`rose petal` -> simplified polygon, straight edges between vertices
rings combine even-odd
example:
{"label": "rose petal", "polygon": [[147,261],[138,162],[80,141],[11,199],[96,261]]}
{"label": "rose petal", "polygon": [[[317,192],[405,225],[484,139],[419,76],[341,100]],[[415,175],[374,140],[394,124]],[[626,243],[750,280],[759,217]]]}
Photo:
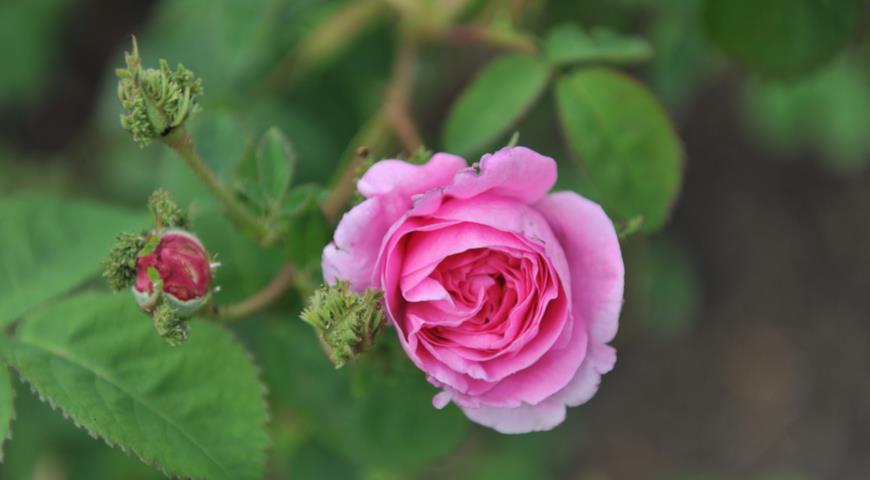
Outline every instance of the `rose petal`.
{"label": "rose petal", "polygon": [[460,171],[455,177],[452,184],[444,191],[449,196],[466,199],[475,197],[486,192],[519,200],[524,203],[531,204],[541,199],[553,186],[557,178],[557,168],[554,160],[524,147],[506,147],[492,154],[484,155],[479,164],[479,173],[472,168]]}
{"label": "rose petal", "polygon": [[592,341],[601,344],[611,341],[617,332],[619,315],[623,301],[624,269],[618,238],[612,223],[599,205],[572,192],[559,192],[548,195],[534,206],[546,218],[563,247],[570,266],[574,313],[584,319]]}

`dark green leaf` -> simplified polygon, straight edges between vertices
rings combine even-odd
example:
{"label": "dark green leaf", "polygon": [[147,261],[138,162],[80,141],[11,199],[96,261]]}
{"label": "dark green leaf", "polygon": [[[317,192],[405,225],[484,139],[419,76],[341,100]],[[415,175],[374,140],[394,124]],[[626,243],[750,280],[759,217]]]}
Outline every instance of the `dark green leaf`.
{"label": "dark green leaf", "polygon": [[300,320],[288,317],[277,318],[270,326],[267,337],[263,343],[263,359],[270,368],[265,369],[270,388],[275,399],[296,411],[304,422],[312,426],[311,431],[324,445],[332,448],[354,463],[375,469],[400,470],[422,466],[451,452],[462,441],[468,422],[456,407],[451,406],[439,411],[432,406],[431,398],[438,391],[425,381],[425,374],[414,367],[404,355],[392,329],[386,330],[379,343],[397,350],[392,353],[375,350],[340,370],[335,369],[318,343],[314,331]]}
{"label": "dark green leaf", "polygon": [[296,162],[296,155],[289,141],[278,128],[272,127],[264,134],[259,143],[256,154],[258,179],[259,186],[265,196],[274,208],[281,202],[291,182]]}
{"label": "dark green leaf", "polygon": [[0,326],[9,323],[40,303],[67,291],[99,273],[101,269],[100,262],[106,255],[119,232],[141,230],[149,225],[149,216],[99,204],[31,194],[0,200]]}
{"label": "dark green leaf", "polygon": [[707,0],[703,14],[710,38],[730,55],[751,69],[765,75],[776,77],[791,77],[813,69],[828,61],[848,43],[854,33],[864,7],[862,0],[768,0],[761,2],[753,0]]}
{"label": "dark green leaf", "polygon": [[190,339],[183,347],[171,348],[155,334],[148,320],[129,297],[90,293],[80,295],[37,311],[18,327],[15,339],[0,339],[0,353],[41,396],[90,433],[132,451],[144,461],[178,477],[242,480],[261,478],[266,444],[264,392],[249,356],[227,332],[211,324],[194,322]]}
{"label": "dark green leaf", "polygon": [[8,370],[5,366],[0,365],[0,462],[3,462],[3,448],[5,440],[11,438],[12,432],[12,427],[11,423],[14,418],[14,404],[13,406],[14,395],[12,379]]}
{"label": "dark green leaf", "polygon": [[594,28],[587,32],[577,25],[573,24],[566,24],[555,27],[548,32],[544,45],[545,54],[550,61],[558,65],[568,65],[580,63],[594,63],[629,64],[643,62],[649,60],[652,55],[652,49],[646,40],[638,37],[621,35],[607,28]]}
{"label": "dark green leaf", "polygon": [[682,174],[682,153],[679,140],[666,113],[657,101],[644,86],[623,74],[606,68],[591,68],[579,70],[558,80],[556,100],[564,133],[570,148],[583,164],[592,188],[589,194],[601,202],[608,214],[617,221],[625,221],[640,215],[645,219],[641,230],[648,232],[658,230],[666,220],[679,190]]}
{"label": "dark green leaf", "polygon": [[546,62],[536,56],[517,54],[500,56],[485,67],[459,97],[449,114],[444,131],[444,142],[446,151],[460,155],[468,155],[480,153],[490,146],[502,135],[506,134],[515,123],[524,115],[546,88],[551,73]]}

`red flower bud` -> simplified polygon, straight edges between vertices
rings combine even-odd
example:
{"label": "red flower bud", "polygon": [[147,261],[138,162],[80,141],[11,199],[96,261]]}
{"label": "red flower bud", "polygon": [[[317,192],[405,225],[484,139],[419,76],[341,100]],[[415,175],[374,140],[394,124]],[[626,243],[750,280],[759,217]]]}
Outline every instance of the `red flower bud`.
{"label": "red flower bud", "polygon": [[[179,307],[192,313],[204,303],[208,296],[212,275],[209,257],[201,242],[193,235],[181,230],[167,230],[161,234],[159,241],[152,252],[137,259],[136,278],[133,290],[141,306],[147,310],[154,307],[159,290],[166,295],[167,300]],[[154,282],[159,283],[156,290]]]}

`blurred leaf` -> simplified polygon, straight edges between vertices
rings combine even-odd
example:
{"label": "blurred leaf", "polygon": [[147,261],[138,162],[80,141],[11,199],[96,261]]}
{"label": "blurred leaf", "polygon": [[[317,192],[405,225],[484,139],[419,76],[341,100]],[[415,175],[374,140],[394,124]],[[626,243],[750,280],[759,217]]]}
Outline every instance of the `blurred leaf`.
{"label": "blurred leaf", "polygon": [[298,267],[305,268],[320,265],[321,253],[330,240],[332,232],[323,214],[317,201],[320,190],[318,187],[294,189],[288,199],[295,203],[285,202],[284,208],[289,217],[289,231],[287,245],[285,249],[290,260]]}
{"label": "blurred leaf", "polygon": [[5,366],[0,365],[0,462],[3,461],[4,454],[3,449],[5,440],[10,439],[12,435],[12,422],[14,418],[14,404],[13,406],[14,395],[12,379],[8,370]]}
{"label": "blurred leaf", "polygon": [[641,247],[632,271],[636,283],[632,288],[638,289],[640,304],[634,306],[647,331],[653,336],[665,340],[680,337],[688,332],[697,318],[700,306],[700,297],[699,278],[691,259],[677,243],[665,237],[652,239]]}
{"label": "blurred leaf", "polygon": [[0,103],[7,105],[24,102],[32,99],[48,81],[56,67],[54,62],[59,55],[60,45],[58,38],[65,12],[73,2],[66,0],[33,0],[29,1],[10,1],[0,2],[0,46],[2,44],[3,72],[0,76]]}
{"label": "blurred leaf", "polygon": [[644,216],[642,231],[651,232],[660,228],[666,221],[679,190],[682,174],[682,153],[679,140],[666,113],[658,102],[644,86],[624,74],[605,68],[590,68],[578,70],[557,80],[556,99],[562,126],[568,145],[580,160],[592,185],[591,195],[601,202],[608,214],[617,221],[626,221],[639,215]]}
{"label": "blurred leaf", "polygon": [[535,102],[545,89],[550,77],[549,68],[545,61],[535,56],[519,54],[512,54],[499,57],[483,68],[461,95],[451,109],[444,128],[444,138],[445,150],[458,155],[469,155],[482,152],[513,126]]}
{"label": "blurred leaf", "polygon": [[337,455],[316,441],[307,441],[295,449],[293,453],[286,460],[288,468],[286,478],[299,479],[331,479],[352,480],[361,478],[356,468],[345,459]]}
{"label": "blurred leaf", "polygon": [[597,27],[587,32],[576,24],[564,24],[551,29],[548,33],[544,42],[544,49],[547,59],[557,65],[569,65],[579,63],[587,63],[598,62],[614,64],[630,64],[644,62],[650,59],[652,55],[652,48],[644,38],[622,35],[607,28]]}
{"label": "blurred leaf", "polygon": [[143,213],[135,213],[91,202],[64,199],[36,194],[27,194],[0,200],[0,326],[7,324],[37,305],[69,290],[99,273],[101,269],[100,261],[106,256],[118,232],[143,230],[149,224],[149,217]]}
{"label": "blurred leaf", "polygon": [[846,46],[856,30],[863,6],[861,0],[769,0],[761,2],[753,0],[706,0],[703,16],[710,38],[731,56],[754,71],[770,77],[792,77],[811,70],[825,63]]}
{"label": "blurred leaf", "polygon": [[667,2],[661,2],[657,0],[641,0],[655,11],[650,28],[649,39],[656,48],[647,74],[652,88],[658,98],[668,105],[682,104],[691,98],[704,79],[713,74],[719,65],[718,58],[709,54],[709,45],[699,21],[703,0],[674,0]]}
{"label": "blurred leaf", "polygon": [[[268,383],[275,399],[298,412],[303,422],[310,424],[309,431],[322,443],[354,463],[369,468],[401,470],[423,466],[451,452],[464,437],[467,421],[457,408],[450,406],[440,411],[432,407],[431,398],[437,391],[425,381],[425,375],[419,371],[399,352],[381,365],[378,361],[381,351],[370,352],[360,360],[340,370],[334,368],[317,342],[314,332],[299,319],[289,316],[277,318],[271,325],[261,347]],[[387,331],[381,341],[400,350],[392,331]]]}
{"label": "blurred leaf", "polygon": [[296,162],[296,155],[289,141],[278,128],[272,126],[263,136],[258,144],[257,153],[258,178],[260,186],[274,208],[281,202],[290,185]]}
{"label": "blurred leaf", "polygon": [[264,391],[248,355],[225,330],[210,324],[195,321],[191,338],[182,348],[172,348],[155,335],[149,322],[127,296],[86,293],[42,309],[24,321],[17,330],[15,339],[0,339],[0,351],[5,359],[50,403],[92,434],[132,451],[145,461],[175,476],[216,479],[255,479],[261,477],[266,445]]}
{"label": "blurred leaf", "polygon": [[826,166],[837,172],[856,171],[866,166],[870,158],[870,124],[867,120],[870,109],[870,65],[855,57],[846,56],[812,76],[791,84],[776,84],[768,82],[753,82],[748,84],[744,92],[744,104],[753,133],[759,134],[767,144],[787,154],[795,154],[808,147],[820,151]]}

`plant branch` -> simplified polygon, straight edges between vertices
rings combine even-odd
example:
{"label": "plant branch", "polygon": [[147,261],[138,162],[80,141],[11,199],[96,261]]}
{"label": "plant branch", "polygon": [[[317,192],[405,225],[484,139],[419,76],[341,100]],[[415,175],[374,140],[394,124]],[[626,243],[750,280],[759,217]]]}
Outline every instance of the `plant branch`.
{"label": "plant branch", "polygon": [[478,44],[491,46],[521,53],[538,53],[538,48],[533,37],[517,33],[507,33],[494,30],[475,25],[458,25],[447,29],[442,32],[441,37],[444,42],[449,43],[462,45],[471,44]]}
{"label": "plant branch", "polygon": [[181,126],[174,129],[168,134],[162,137],[162,141],[174,150],[188,165],[197,177],[212,193],[220,202],[229,218],[238,226],[249,232],[256,238],[261,241],[268,236],[268,231],[255,214],[239,201],[236,197],[217,177],[200,156],[196,149],[191,136],[185,127]]}
{"label": "plant branch", "polygon": [[326,219],[331,223],[335,223],[345,206],[353,196],[356,181],[368,155],[362,155],[358,152],[358,148],[365,148],[372,151],[383,151],[389,148],[393,142],[393,136],[387,124],[385,112],[379,110],[362,128],[352,140],[344,153],[337,169],[339,173],[333,180],[332,185],[327,196],[321,204],[321,209]]}
{"label": "plant branch", "polygon": [[296,47],[287,52],[275,65],[260,84],[260,91],[271,92],[283,90],[294,84],[332,59],[349,45],[389,10],[387,3],[382,0],[360,0],[350,3],[338,10],[301,40]]}
{"label": "plant branch", "polygon": [[239,302],[224,306],[213,306],[210,315],[221,323],[231,323],[251,315],[268,307],[280,298],[288,290],[292,287],[294,279],[294,268],[292,264],[287,262],[281,270],[268,284],[259,291],[247,298]]}
{"label": "plant branch", "polygon": [[391,127],[394,131],[406,152],[410,154],[418,150],[422,144],[421,137],[414,123],[410,107],[410,99],[412,91],[414,75],[414,69],[417,57],[417,41],[402,29],[399,36],[393,63],[393,68],[384,101],[384,109]]}

